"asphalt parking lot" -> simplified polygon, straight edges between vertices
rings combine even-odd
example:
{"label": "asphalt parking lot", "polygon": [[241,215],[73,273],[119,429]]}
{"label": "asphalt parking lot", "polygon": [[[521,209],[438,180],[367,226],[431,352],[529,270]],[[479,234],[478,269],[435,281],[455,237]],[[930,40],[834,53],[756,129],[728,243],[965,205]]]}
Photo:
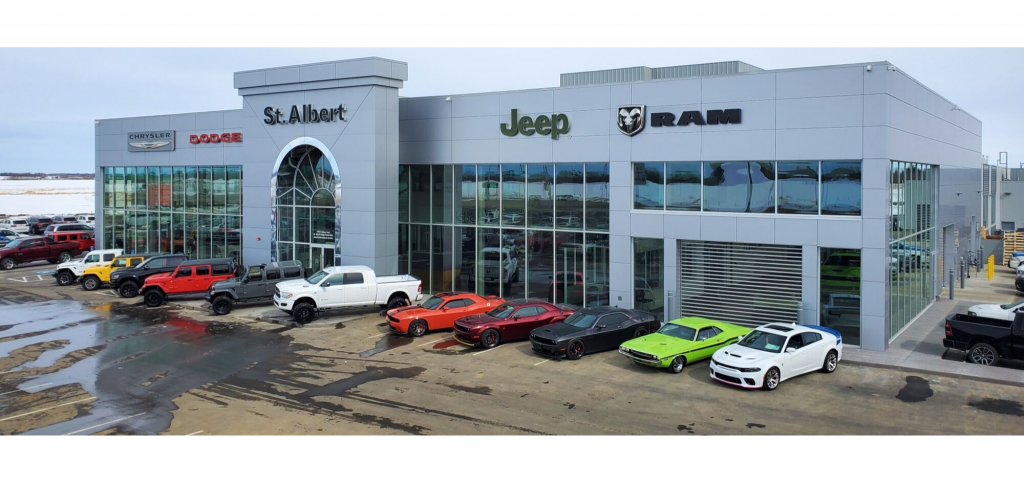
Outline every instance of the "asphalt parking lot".
{"label": "asphalt parking lot", "polygon": [[218,318],[196,307],[146,308],[139,299],[123,300],[106,290],[87,293],[77,285],[57,287],[42,264],[0,273],[0,434],[160,434],[183,435],[374,434],[637,434],[660,435],[754,434],[1024,434],[1024,388],[841,363],[835,374],[814,373],[785,382],[774,392],[741,390],[709,380],[707,362],[695,363],[676,375],[635,365],[614,351],[589,355],[578,361],[555,361],[535,356],[527,342],[507,343],[490,350],[473,349],[454,343],[449,332],[430,333],[417,339],[388,334],[386,324],[376,311],[330,315],[299,329],[250,315],[277,312],[267,305]]}

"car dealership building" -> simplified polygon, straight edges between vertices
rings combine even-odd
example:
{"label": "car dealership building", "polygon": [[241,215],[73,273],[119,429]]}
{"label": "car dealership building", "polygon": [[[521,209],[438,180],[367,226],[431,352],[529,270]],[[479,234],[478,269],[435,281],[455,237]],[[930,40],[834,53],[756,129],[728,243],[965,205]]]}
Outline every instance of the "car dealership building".
{"label": "car dealership building", "polygon": [[733,62],[653,68],[637,67],[562,75],[559,88],[407,98],[398,96],[410,70],[406,63],[377,57],[236,72],[233,83],[243,101],[237,110],[98,120],[96,126],[96,206],[98,246],[141,252],[184,252],[194,258],[233,257],[248,265],[295,258],[311,269],[340,264],[366,264],[382,274],[411,272],[423,281],[423,291],[464,290],[513,298],[534,297],[581,305],[608,304],[649,310],[666,318],[694,315],[749,325],[778,321],[820,324],[841,330],[846,344],[879,351],[931,304],[963,257],[979,247],[982,177],[981,122],[887,62],[774,70]]}

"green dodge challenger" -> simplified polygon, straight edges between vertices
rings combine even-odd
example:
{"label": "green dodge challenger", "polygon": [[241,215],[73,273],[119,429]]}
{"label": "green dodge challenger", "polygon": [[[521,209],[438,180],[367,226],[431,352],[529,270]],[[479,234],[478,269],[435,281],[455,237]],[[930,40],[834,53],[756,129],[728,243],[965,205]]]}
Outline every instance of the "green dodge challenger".
{"label": "green dodge challenger", "polygon": [[736,342],[750,331],[748,328],[698,317],[686,317],[668,322],[657,332],[627,341],[620,346],[619,351],[636,363],[657,368],[668,368],[674,373],[680,373],[686,364],[708,358],[717,350]]}

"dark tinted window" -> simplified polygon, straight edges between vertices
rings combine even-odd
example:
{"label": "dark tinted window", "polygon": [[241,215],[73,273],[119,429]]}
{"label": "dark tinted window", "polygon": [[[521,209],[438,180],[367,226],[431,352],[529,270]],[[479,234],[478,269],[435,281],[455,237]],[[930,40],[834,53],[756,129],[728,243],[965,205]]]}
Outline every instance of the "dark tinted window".
{"label": "dark tinted window", "polygon": [[213,274],[216,275],[228,275],[233,273],[233,272],[230,266],[226,264],[217,264],[212,266]]}
{"label": "dark tinted window", "polygon": [[804,333],[802,334],[805,346],[816,342],[821,341],[822,338],[820,334],[814,333]]}
{"label": "dark tinted window", "polygon": [[701,329],[698,333],[697,337],[697,341],[700,341],[712,338],[717,335],[720,331],[714,327],[708,327]]}
{"label": "dark tinted window", "polygon": [[598,324],[608,326],[618,326],[629,318],[625,314],[619,313],[613,313],[615,314],[604,315],[600,320]]}
{"label": "dark tinted window", "polygon": [[344,276],[344,284],[361,284],[364,282],[363,273],[345,273]]}
{"label": "dark tinted window", "polygon": [[44,244],[43,240],[36,240],[34,241],[30,241],[27,245],[26,243],[26,248],[36,247],[43,246]]}
{"label": "dark tinted window", "polygon": [[[247,275],[248,282],[258,282],[263,281],[263,273],[259,267],[251,267]],[[267,274],[277,272],[272,270],[267,272],[269,273]]]}
{"label": "dark tinted window", "polygon": [[199,266],[195,267],[195,274],[198,276],[208,276],[210,273],[210,267],[208,266]]}
{"label": "dark tinted window", "polygon": [[301,275],[301,270],[297,268],[293,268],[295,269],[286,269],[283,275],[287,278],[291,278],[300,277]]}
{"label": "dark tinted window", "polygon": [[536,316],[544,312],[544,308],[537,306],[528,307],[522,308],[515,313],[515,316],[522,317],[529,317]]}
{"label": "dark tinted window", "polygon": [[144,259],[140,258],[130,258],[130,266],[134,267],[142,263]]}
{"label": "dark tinted window", "polygon": [[167,267],[167,260],[162,258],[158,258],[156,259],[152,259],[145,264],[145,268],[150,269],[154,269],[163,268]]}
{"label": "dark tinted window", "polygon": [[449,302],[443,307],[450,309],[461,308],[470,305],[471,301],[468,299],[457,299]]}
{"label": "dark tinted window", "polygon": [[190,277],[192,274],[192,268],[190,267],[184,267],[186,268],[182,268],[178,269],[177,274],[178,277]]}
{"label": "dark tinted window", "polygon": [[266,271],[266,278],[268,281],[271,280],[280,280],[281,278],[281,270],[275,269],[271,269]]}
{"label": "dark tinted window", "polygon": [[102,255],[103,261],[111,261],[114,259],[115,255],[116,254],[110,253],[106,254]]}
{"label": "dark tinted window", "polygon": [[786,348],[800,348],[804,345],[803,338],[803,334],[796,334],[790,338]]}
{"label": "dark tinted window", "polygon": [[344,285],[344,274],[335,274],[330,276],[325,280],[325,284],[329,283],[329,284],[333,286],[340,285]]}

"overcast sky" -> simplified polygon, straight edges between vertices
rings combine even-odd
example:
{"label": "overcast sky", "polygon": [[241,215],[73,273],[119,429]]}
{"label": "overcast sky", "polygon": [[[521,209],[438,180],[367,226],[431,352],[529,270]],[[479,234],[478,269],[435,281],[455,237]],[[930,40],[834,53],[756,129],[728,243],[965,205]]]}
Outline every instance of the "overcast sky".
{"label": "overcast sky", "polygon": [[409,62],[409,78],[399,95],[418,96],[524,89],[557,86],[560,73],[642,65],[656,67],[740,59],[765,70],[886,60],[983,121],[983,152],[993,163],[1001,150],[1010,152],[1011,167],[1024,160],[1021,115],[1024,111],[1024,51],[1017,49],[730,49],[438,49],[173,49],[0,49],[0,106],[5,111],[0,121],[0,171],[93,172],[94,155],[94,119],[99,119],[241,108],[241,100],[232,86],[233,71],[371,56],[379,56]]}

